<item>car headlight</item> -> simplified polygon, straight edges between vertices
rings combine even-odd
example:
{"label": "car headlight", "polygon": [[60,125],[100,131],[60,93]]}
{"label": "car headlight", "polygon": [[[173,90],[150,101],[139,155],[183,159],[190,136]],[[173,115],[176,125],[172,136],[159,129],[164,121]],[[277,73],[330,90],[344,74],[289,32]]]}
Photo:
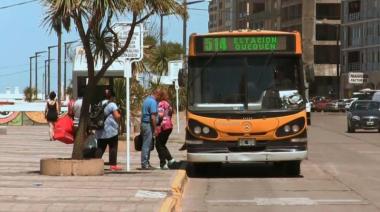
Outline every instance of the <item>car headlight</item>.
{"label": "car headlight", "polygon": [[200,126],[195,126],[193,130],[195,134],[199,135],[200,134],[202,130]]}
{"label": "car headlight", "polygon": [[209,134],[210,130],[210,128],[206,126],[202,128],[203,135],[204,134]]}
{"label": "car headlight", "polygon": [[358,116],[352,116],[352,118],[353,120],[360,121],[360,117]]}

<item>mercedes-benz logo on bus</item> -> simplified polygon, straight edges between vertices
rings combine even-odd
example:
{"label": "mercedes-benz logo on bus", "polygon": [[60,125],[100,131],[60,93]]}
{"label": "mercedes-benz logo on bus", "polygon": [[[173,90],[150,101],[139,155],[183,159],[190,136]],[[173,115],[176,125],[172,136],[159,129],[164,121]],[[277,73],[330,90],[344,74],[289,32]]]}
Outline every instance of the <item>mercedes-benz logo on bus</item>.
{"label": "mercedes-benz logo on bus", "polygon": [[244,122],[242,123],[243,127],[243,129],[246,133],[247,132],[251,131],[252,127],[252,124],[249,122]]}

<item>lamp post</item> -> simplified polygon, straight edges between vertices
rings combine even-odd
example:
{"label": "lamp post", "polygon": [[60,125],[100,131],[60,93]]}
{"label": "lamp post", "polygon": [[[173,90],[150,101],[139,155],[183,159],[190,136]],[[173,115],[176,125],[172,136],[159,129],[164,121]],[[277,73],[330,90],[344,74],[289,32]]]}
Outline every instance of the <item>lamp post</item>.
{"label": "lamp post", "polygon": [[45,51],[38,51],[40,52],[35,52],[35,80],[36,92],[35,90],[36,94],[36,99],[38,99],[38,60],[37,60],[40,54],[47,52]]}
{"label": "lamp post", "polygon": [[50,78],[51,80],[50,75],[50,61],[52,60],[51,58],[50,49],[57,47],[57,45],[52,45],[54,46],[48,46],[48,59],[47,74],[47,79],[48,85],[47,92],[50,93]]}
{"label": "lamp post", "polygon": [[78,41],[68,41],[70,42],[65,42],[64,45],[64,86],[63,95],[65,98],[66,94],[66,84],[67,74],[66,70],[67,62],[68,46]]}
{"label": "lamp post", "polygon": [[186,15],[183,16],[183,68],[187,73],[187,54],[186,50],[187,44],[187,5],[188,5],[205,2],[209,2],[211,0],[199,0],[188,2],[186,1],[188,0],[183,0],[184,13],[186,14]]}
{"label": "lamp post", "polygon": [[333,26],[336,28],[336,53],[337,57],[336,64],[336,79],[337,77],[336,90],[337,97],[338,99],[341,97],[340,86],[340,29],[341,25],[339,22],[338,24],[334,23],[329,23],[327,19],[322,19],[324,20],[317,20],[316,23],[319,24],[323,24]]}
{"label": "lamp post", "polygon": [[32,88],[32,61],[34,57],[35,59],[35,56],[30,56],[32,57],[29,57],[30,68],[29,87]]}

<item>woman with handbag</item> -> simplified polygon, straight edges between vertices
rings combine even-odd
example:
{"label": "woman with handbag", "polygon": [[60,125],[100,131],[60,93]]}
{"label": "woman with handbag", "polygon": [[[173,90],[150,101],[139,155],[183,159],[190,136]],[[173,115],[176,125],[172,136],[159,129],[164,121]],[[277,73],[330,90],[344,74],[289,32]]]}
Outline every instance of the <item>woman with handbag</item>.
{"label": "woman with handbag", "polygon": [[49,125],[49,131],[50,141],[53,141],[54,139],[54,125],[58,118],[58,103],[56,99],[56,94],[53,90],[49,95],[49,99],[47,102],[45,109],[45,117]]}
{"label": "woman with handbag", "polygon": [[159,124],[156,129],[156,144],[155,144],[158,154],[160,161],[160,168],[163,169],[167,169],[169,168],[176,162],[171,155],[167,147],[166,148],[166,144],[171,133],[173,128],[172,117],[173,110],[172,107],[169,102],[169,96],[167,91],[166,90],[162,90],[161,96],[161,100],[158,105],[158,114]]}

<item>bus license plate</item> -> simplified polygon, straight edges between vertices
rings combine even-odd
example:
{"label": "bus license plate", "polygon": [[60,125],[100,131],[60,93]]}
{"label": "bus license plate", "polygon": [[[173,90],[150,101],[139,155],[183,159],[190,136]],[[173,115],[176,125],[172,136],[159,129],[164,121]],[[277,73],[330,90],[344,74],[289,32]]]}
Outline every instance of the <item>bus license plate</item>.
{"label": "bus license plate", "polygon": [[367,125],[370,126],[374,125],[374,121],[367,121]]}
{"label": "bus license plate", "polygon": [[245,138],[239,140],[239,146],[242,147],[248,147],[255,146],[256,144],[256,140],[251,138],[247,139],[243,139]]}

